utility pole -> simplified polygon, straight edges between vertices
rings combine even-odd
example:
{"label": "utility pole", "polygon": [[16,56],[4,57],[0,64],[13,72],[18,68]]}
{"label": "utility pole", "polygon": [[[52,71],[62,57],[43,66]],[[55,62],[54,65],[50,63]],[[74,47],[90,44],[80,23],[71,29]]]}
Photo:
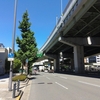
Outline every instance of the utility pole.
{"label": "utility pole", "polygon": [[[16,29],[16,18],[17,6],[18,0],[15,0],[14,13],[14,22],[13,29],[12,42],[12,54],[14,54],[15,41],[15,37]],[[10,61],[10,69],[9,82],[9,91],[12,91],[12,75],[13,71],[12,73],[13,67],[13,61]]]}
{"label": "utility pole", "polygon": [[63,13],[62,12],[62,0],[61,1],[61,17]]}
{"label": "utility pole", "polygon": [[63,23],[63,16],[62,5],[62,0],[61,1],[61,23]]}

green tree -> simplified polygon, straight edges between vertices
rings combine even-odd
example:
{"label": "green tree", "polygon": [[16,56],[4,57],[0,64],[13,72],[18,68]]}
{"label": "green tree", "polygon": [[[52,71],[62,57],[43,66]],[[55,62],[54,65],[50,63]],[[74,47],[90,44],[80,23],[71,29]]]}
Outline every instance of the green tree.
{"label": "green tree", "polygon": [[29,21],[28,12],[27,11],[23,14],[22,19],[21,23],[19,20],[19,24],[20,24],[18,28],[19,28],[21,32],[21,38],[22,36],[21,40],[18,36],[16,40],[16,41],[18,45],[19,48],[16,54],[16,58],[17,57],[21,60],[22,64],[22,65],[26,65],[25,64],[26,59],[28,59],[28,66],[30,67],[32,64],[37,58],[36,54],[37,55],[38,48],[37,50],[37,44],[34,36],[34,32],[31,31],[30,26],[31,28],[31,23]]}
{"label": "green tree", "polygon": [[13,71],[16,72],[18,72],[21,66],[21,61],[19,59],[15,58],[14,61]]}

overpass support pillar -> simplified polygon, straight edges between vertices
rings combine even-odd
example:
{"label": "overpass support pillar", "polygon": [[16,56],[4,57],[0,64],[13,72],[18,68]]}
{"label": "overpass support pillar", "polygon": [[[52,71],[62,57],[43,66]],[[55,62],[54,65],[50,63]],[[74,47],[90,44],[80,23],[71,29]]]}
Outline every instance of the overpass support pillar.
{"label": "overpass support pillar", "polygon": [[74,63],[75,69],[75,73],[84,73],[84,55],[83,46],[74,46]]}
{"label": "overpass support pillar", "polygon": [[73,58],[69,58],[71,59],[71,70],[75,69],[74,68],[74,59]]}
{"label": "overpass support pillar", "polygon": [[55,60],[54,58],[54,72],[59,72],[59,56],[57,56]]}
{"label": "overpass support pillar", "polygon": [[51,71],[52,69],[52,62],[51,64],[52,60],[49,59],[49,66]]}

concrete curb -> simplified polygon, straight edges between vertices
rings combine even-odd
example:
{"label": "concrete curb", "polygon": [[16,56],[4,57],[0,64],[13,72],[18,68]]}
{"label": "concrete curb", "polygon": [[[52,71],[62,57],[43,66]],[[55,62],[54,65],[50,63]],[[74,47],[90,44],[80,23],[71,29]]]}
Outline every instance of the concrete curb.
{"label": "concrete curb", "polygon": [[23,94],[23,91],[21,89],[20,92],[18,96],[17,95],[16,100],[20,100]]}
{"label": "concrete curb", "polygon": [[16,100],[20,100],[24,92],[25,88],[26,88],[28,83],[29,83],[29,79],[27,78],[28,79],[24,79],[26,80],[22,82],[25,83],[25,86],[22,91],[21,89],[19,95],[14,99]]}

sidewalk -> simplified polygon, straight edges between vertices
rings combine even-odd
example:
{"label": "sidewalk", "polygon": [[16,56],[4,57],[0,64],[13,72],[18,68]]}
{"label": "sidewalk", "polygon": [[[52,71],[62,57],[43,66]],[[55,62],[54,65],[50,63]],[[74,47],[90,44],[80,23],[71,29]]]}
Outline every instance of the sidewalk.
{"label": "sidewalk", "polygon": [[[12,95],[13,95],[13,91],[10,91],[8,89],[9,76],[8,75],[0,76],[0,100],[28,100],[29,97],[29,93],[30,93],[30,87],[31,87],[31,80],[28,79],[28,80],[27,80],[23,82],[24,81],[20,82],[20,90],[21,90],[21,94],[17,97],[16,98],[12,98]],[[31,79],[31,76],[30,76]],[[13,84],[13,83],[12,83]],[[13,85],[12,86],[13,86]]]}
{"label": "sidewalk", "polygon": [[8,91],[8,87],[9,75],[5,74],[7,75],[0,76],[0,100],[16,100],[12,98],[12,91]]}

